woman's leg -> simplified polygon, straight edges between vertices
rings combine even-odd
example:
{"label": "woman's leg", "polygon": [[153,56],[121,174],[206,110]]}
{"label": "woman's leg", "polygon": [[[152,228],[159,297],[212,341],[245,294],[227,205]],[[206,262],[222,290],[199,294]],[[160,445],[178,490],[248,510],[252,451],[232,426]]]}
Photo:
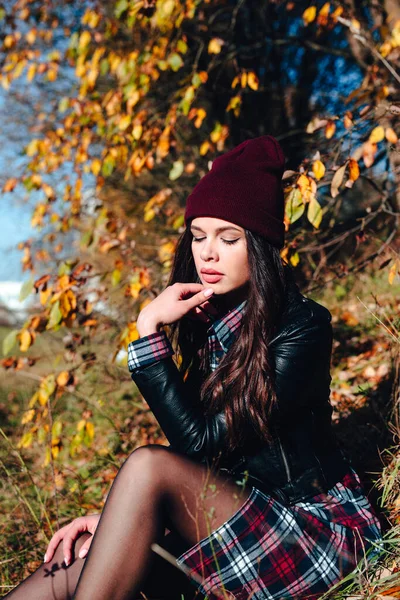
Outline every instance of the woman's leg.
{"label": "woman's leg", "polygon": [[[90,534],[82,534],[76,541],[71,564],[66,568],[64,564],[62,542],[57,548],[52,561],[41,566],[6,597],[12,600],[71,600],[76,589],[76,598],[91,599],[143,598],[142,591],[148,599],[156,598],[180,600],[189,600],[197,594],[195,588],[184,574],[150,550],[150,544],[156,541],[176,557],[231,516],[248,497],[250,490],[237,486],[228,479],[209,472],[203,465],[196,463],[164,446],[153,445],[139,448],[130,455],[121,468],[112,486],[88,554],[84,560],[78,557],[79,550]],[[172,530],[170,534],[163,536],[165,525]],[[90,558],[90,562],[79,580],[81,572]]]}
{"label": "woman's leg", "polygon": [[[82,559],[78,557],[79,549],[92,534],[84,533],[75,541],[74,556],[70,566],[66,568],[64,564],[62,542],[58,545],[53,558],[50,562],[42,565],[8,594],[2,597],[11,600],[71,600],[75,591],[78,580],[86,558]],[[195,597],[199,600],[204,597],[198,593],[185,575],[180,571],[161,557],[157,555],[146,580],[142,583],[141,590],[148,599],[175,600],[191,600]],[[179,537],[170,532],[166,534],[162,542],[162,546],[175,556],[179,555],[185,550],[185,546]],[[143,596],[139,594],[137,597],[143,600]]]}
{"label": "woman's leg", "polygon": [[[62,541],[58,546],[51,561],[42,565],[8,594],[4,598],[11,600],[71,600],[74,592],[84,563],[86,559],[75,558],[68,569],[64,563]],[[74,550],[76,558],[81,547],[91,534],[85,532],[76,540]]]}
{"label": "woman's leg", "polygon": [[[150,572],[154,559],[154,553],[151,549],[151,544],[156,541],[161,545],[165,526],[177,534],[185,541],[187,548],[198,542],[226,520],[240,507],[250,494],[250,490],[237,485],[228,478],[209,471],[206,467],[164,446],[154,445],[140,447],[132,453],[122,466],[112,486],[77,585],[74,600],[126,600],[138,597],[143,583]],[[163,583],[168,590],[168,580]]]}

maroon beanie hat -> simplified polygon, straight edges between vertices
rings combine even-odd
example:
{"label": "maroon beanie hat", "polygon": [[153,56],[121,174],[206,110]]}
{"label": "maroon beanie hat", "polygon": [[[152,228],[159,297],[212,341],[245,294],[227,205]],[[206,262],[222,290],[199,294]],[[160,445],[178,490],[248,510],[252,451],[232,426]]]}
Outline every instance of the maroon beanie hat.
{"label": "maroon beanie hat", "polygon": [[277,140],[268,134],[256,138],[247,140],[214,160],[211,169],[198,183],[187,198],[184,218],[186,227],[191,219],[202,216],[216,217],[236,224],[266,237],[272,245],[282,249],[284,242],[284,199],[281,181],[284,169],[285,159],[282,149]]}

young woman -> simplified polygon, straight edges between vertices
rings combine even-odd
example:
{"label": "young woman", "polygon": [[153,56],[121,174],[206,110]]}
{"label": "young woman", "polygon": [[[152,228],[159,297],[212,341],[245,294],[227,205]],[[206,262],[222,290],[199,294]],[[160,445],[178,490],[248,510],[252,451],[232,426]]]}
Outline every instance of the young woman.
{"label": "young woman", "polygon": [[[168,287],[142,310],[136,322],[140,338],[128,346],[128,363],[131,375],[171,444],[138,447],[124,462],[112,486],[101,515],[79,517],[54,534],[46,553],[45,564],[8,595],[13,599],[41,599],[113,600],[143,597],[189,599],[197,589],[209,598],[267,599],[317,597],[352,570],[381,537],[379,524],[354,472],[343,457],[332,433],[330,400],[331,316],[326,308],[302,295],[280,253],[284,241],[282,177],[285,159],[277,141],[269,135],[244,142],[215,160],[210,171],[201,179],[187,200],[185,215],[186,228],[179,241]],[[185,573],[158,556],[151,548],[155,542],[172,552]],[[173,343],[181,356],[175,363]]]}

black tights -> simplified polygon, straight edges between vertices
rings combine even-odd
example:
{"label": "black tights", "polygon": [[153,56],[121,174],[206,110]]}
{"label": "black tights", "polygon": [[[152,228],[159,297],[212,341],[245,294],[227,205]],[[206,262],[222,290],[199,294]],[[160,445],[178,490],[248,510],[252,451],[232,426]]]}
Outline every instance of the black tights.
{"label": "black tights", "polygon": [[[196,588],[186,575],[152,551],[151,544],[155,542],[177,556],[206,536],[230,517],[245,502],[251,490],[236,484],[231,478],[160,445],[141,446],[134,451],[123,464],[114,481],[102,512],[100,520],[87,556],[83,559],[78,557],[79,550],[90,534],[84,533],[77,540],[70,565],[66,568],[63,562],[63,550],[61,541],[51,561],[42,565],[32,574],[6,596],[10,600],[129,600],[143,599],[142,592],[149,599],[155,598],[185,600],[196,596]],[[166,528],[171,532],[165,535]]]}

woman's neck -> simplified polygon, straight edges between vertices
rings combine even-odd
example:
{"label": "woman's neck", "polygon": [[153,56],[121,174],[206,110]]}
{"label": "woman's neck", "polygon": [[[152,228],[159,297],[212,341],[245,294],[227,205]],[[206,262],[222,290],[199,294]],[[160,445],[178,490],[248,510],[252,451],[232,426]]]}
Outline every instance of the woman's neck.
{"label": "woman's neck", "polygon": [[244,285],[229,292],[222,294],[214,294],[209,301],[216,307],[220,314],[224,314],[235,307],[242,302],[247,299],[248,295],[248,283],[245,283]]}

